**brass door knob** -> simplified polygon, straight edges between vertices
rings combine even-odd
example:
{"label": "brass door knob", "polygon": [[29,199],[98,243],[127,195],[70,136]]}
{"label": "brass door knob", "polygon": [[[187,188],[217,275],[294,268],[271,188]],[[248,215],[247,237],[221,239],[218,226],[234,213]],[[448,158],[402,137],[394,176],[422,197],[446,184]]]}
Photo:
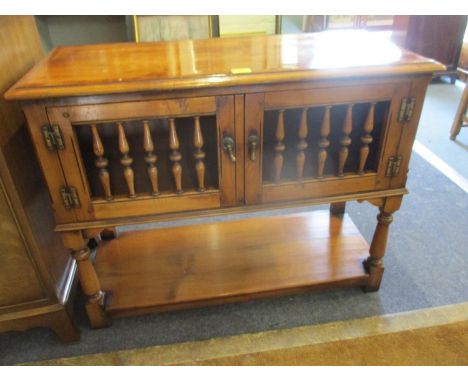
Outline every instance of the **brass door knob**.
{"label": "brass door knob", "polygon": [[247,140],[248,146],[249,156],[251,161],[255,161],[257,157],[257,153],[259,142],[259,140],[257,136],[255,135],[250,135]]}
{"label": "brass door knob", "polygon": [[230,160],[234,163],[236,162],[236,158],[234,152],[234,140],[230,137],[225,137],[222,142],[224,152],[225,150],[229,156]]}

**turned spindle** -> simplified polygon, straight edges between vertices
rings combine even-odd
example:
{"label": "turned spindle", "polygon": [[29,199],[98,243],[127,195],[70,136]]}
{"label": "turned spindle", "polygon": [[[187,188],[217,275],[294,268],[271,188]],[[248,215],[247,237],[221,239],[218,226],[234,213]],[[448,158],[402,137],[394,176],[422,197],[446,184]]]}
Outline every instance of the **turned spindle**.
{"label": "turned spindle", "polygon": [[104,157],[104,148],[96,125],[92,123],[91,127],[92,137],[93,151],[96,157],[95,165],[99,170],[99,178],[105,195],[105,199],[109,201],[113,199],[111,191],[110,182],[110,177],[109,173],[107,169],[108,163],[108,159]]}
{"label": "turned spindle", "polygon": [[324,168],[327,157],[327,149],[330,145],[330,141],[328,140],[328,136],[330,133],[330,114],[331,106],[326,106],[324,114],[322,124],[320,131],[319,149],[318,158],[318,168],[317,177],[319,178],[323,177]]}
{"label": "turned spindle", "polygon": [[179,194],[183,192],[182,187],[182,167],[180,163],[182,156],[179,150],[179,145],[180,147],[179,140],[177,134],[175,122],[174,118],[169,118],[169,146],[172,151],[169,157],[172,163],[173,163],[172,168],[175,184],[176,189],[176,193]]}
{"label": "turned spindle", "polygon": [[274,180],[279,181],[281,177],[281,173],[284,159],[283,154],[285,150],[285,146],[283,142],[285,137],[284,122],[284,110],[279,110],[277,124],[275,135],[277,142],[274,148],[275,153],[274,164]]}
{"label": "turned spindle", "polygon": [[364,170],[367,159],[370,151],[369,146],[373,139],[371,133],[374,127],[374,117],[375,103],[372,103],[370,106],[366,119],[366,121],[363,130],[363,134],[361,138],[362,145],[360,151],[360,157],[358,173],[361,175],[364,174]]}
{"label": "turned spindle", "polygon": [[206,155],[203,149],[202,149],[204,144],[203,137],[200,124],[200,117],[196,116],[194,119],[194,129],[193,144],[195,148],[194,154],[194,158],[196,162],[195,165],[198,181],[198,191],[202,192],[206,190],[205,185],[205,166],[204,159]]}
{"label": "turned spindle", "polygon": [[61,233],[62,240],[65,246],[71,250],[71,254],[76,263],[81,287],[83,292],[86,297],[86,310],[92,327],[97,328],[105,327],[109,325],[109,320],[106,314],[105,309],[106,292],[102,290],[100,282],[92,261],[90,248],[88,246],[88,241],[80,230]]}
{"label": "turned spindle", "polygon": [[304,108],[302,111],[298,133],[298,142],[296,146],[297,150],[296,159],[296,172],[297,178],[302,178],[303,176],[305,160],[306,156],[305,151],[308,146],[306,139],[308,133],[307,120],[307,108]]}
{"label": "turned spindle", "polygon": [[384,211],[381,207],[380,212],[377,217],[378,223],[374,233],[369,252],[370,256],[365,260],[364,264],[365,268],[370,275],[366,289],[366,291],[375,291],[379,289],[383,274],[384,269],[383,262],[383,258],[385,254],[389,231],[389,226],[393,220],[392,213]]}
{"label": "turned spindle", "polygon": [[344,168],[348,157],[349,151],[348,147],[350,146],[351,142],[350,135],[352,131],[352,110],[353,106],[351,103],[347,108],[346,114],[342,129],[342,137],[340,141],[341,147],[339,154],[338,176],[344,176]]}
{"label": "turned spindle", "polygon": [[157,157],[154,153],[154,149],[155,149],[150,130],[149,123],[146,119],[143,123],[143,128],[144,132],[143,137],[143,142],[144,150],[146,153],[145,157],[145,161],[148,165],[147,172],[151,185],[152,189],[151,195],[155,196],[159,194],[158,181],[158,171],[156,165]]}
{"label": "turned spindle", "polygon": [[134,185],[134,173],[131,164],[133,163],[133,159],[128,155],[129,151],[129,145],[126,136],[123,124],[119,122],[117,124],[118,132],[118,136],[119,150],[122,155],[120,162],[124,168],[123,174],[127,185],[128,191],[128,197],[132,198],[136,197]]}

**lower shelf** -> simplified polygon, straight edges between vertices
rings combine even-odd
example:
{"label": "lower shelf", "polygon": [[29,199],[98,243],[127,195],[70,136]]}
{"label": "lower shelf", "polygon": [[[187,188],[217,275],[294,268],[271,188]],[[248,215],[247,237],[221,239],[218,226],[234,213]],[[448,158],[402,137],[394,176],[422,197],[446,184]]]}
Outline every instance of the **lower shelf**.
{"label": "lower shelf", "polygon": [[111,292],[105,308],[112,316],[117,316],[252,299],[257,297],[293,293],[314,288],[327,288],[333,286],[365,285],[368,277],[363,268],[362,261],[368,256],[369,246],[347,214],[341,217],[330,215],[328,211],[316,211],[307,213],[282,216],[256,218],[153,230],[125,232],[111,242],[102,242],[99,246],[95,265],[103,290]]}

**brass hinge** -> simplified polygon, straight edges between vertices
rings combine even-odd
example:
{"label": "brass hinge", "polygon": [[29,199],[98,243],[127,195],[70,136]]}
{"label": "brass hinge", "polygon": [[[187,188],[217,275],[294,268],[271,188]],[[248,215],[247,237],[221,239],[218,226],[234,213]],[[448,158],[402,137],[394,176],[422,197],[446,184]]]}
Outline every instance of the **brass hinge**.
{"label": "brass hinge", "polygon": [[64,143],[60,127],[57,125],[42,125],[42,130],[45,142],[48,149],[53,151],[58,150],[64,150]]}
{"label": "brass hinge", "polygon": [[80,205],[80,200],[77,193],[76,188],[68,186],[63,186],[60,190],[61,195],[64,205],[67,210],[75,208],[80,208],[81,204]]}
{"label": "brass hinge", "polygon": [[397,155],[395,156],[391,156],[389,159],[386,172],[386,176],[389,177],[393,177],[398,175],[400,170],[401,165],[402,157],[401,155]]}
{"label": "brass hinge", "polygon": [[399,112],[398,122],[408,122],[411,120],[413,113],[416,101],[416,97],[404,97],[406,98],[402,98],[402,99]]}

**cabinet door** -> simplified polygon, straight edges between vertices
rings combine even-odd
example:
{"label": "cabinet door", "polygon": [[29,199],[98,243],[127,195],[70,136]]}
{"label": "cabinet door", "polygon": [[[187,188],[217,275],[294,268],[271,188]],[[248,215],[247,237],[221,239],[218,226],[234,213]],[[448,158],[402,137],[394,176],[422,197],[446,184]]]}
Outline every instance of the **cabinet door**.
{"label": "cabinet door", "polygon": [[[58,107],[50,107],[47,111],[51,125],[59,126],[63,137],[64,148],[58,152],[69,191],[75,192],[79,199],[80,207],[71,209],[78,221],[82,221],[215,208],[234,205],[236,201],[236,167],[234,162],[235,150],[234,99],[230,96],[224,97],[202,97]],[[232,156],[228,151],[232,148]]]}
{"label": "cabinet door", "polygon": [[360,83],[349,82],[345,85],[252,94],[246,96],[245,126],[246,144],[246,204],[277,202],[348,194],[385,189],[390,186],[386,173],[389,157],[397,154],[402,125],[398,121],[398,113],[402,98],[408,96],[410,87],[407,81],[364,81]]}

